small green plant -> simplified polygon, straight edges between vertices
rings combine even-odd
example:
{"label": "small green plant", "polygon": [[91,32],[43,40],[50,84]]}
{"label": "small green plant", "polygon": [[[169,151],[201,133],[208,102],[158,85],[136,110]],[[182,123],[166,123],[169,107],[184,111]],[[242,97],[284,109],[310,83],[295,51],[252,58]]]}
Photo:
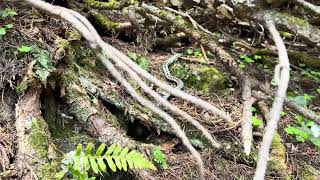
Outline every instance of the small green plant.
{"label": "small green plant", "polygon": [[251,124],[252,122],[253,127],[258,127],[262,125],[263,125],[263,121],[254,114],[258,111],[257,110],[255,107],[251,107],[251,112],[252,110],[253,115],[251,119]]}
{"label": "small green plant", "polygon": [[[31,50],[31,52],[33,56],[37,62],[35,67],[36,69],[35,73],[42,83],[46,86],[48,77],[49,77],[53,68],[53,67],[50,63],[50,59],[48,51],[37,47],[32,47]],[[27,48],[26,50],[28,51],[29,49]]]}
{"label": "small green plant", "polygon": [[315,97],[308,94],[304,94],[303,96],[288,96],[288,99],[301,106],[306,107],[307,107],[309,103],[309,102]]}
{"label": "small green plant", "polygon": [[119,145],[113,144],[106,149],[106,144],[101,144],[98,148],[95,153],[91,153],[94,147],[93,143],[89,143],[85,149],[83,149],[81,144],[78,145],[76,151],[69,152],[61,162],[62,166],[62,171],[56,174],[55,178],[59,180],[63,178],[68,175],[72,177],[72,179],[87,180],[87,179],[92,180],[96,177],[89,177],[89,171],[92,170],[95,174],[107,172],[108,167],[111,171],[115,172],[119,170],[127,171],[129,169],[147,169],[156,170],[156,167],[140,153],[133,150],[129,152],[129,148],[123,148]]}
{"label": "small green plant", "polygon": [[263,123],[263,121],[259,118],[256,116],[252,116],[251,121],[251,122],[254,127],[258,127],[262,125]]}
{"label": "small green plant", "polygon": [[22,46],[18,47],[18,51],[22,53],[27,53],[31,51],[32,49],[32,47],[27,45],[20,45]]}
{"label": "small green plant", "polygon": [[7,8],[5,9],[1,11],[0,10],[1,18],[3,18],[12,17],[18,15],[16,11],[10,8]]}
{"label": "small green plant", "polygon": [[51,71],[52,71],[53,67],[50,63],[50,59],[48,51],[45,50],[35,46],[24,45],[20,45],[17,50],[21,53],[23,54],[27,53],[31,53],[34,58],[36,62],[36,64],[34,68],[36,69],[35,72],[36,75],[45,86],[46,86],[47,80],[50,75]]}
{"label": "small green plant", "polygon": [[246,64],[250,64],[255,62],[256,60],[260,60],[262,57],[259,55],[255,55],[252,57],[242,54],[239,56],[239,57],[241,61],[240,62],[239,67],[242,69],[246,67]]}
{"label": "small green plant", "polygon": [[158,164],[159,164],[161,168],[166,169],[168,168],[167,162],[166,161],[165,156],[162,152],[160,148],[161,147],[155,147],[152,151],[154,161]]}
{"label": "small green plant", "polygon": [[193,56],[197,58],[202,58],[203,56],[202,50],[199,48],[194,48],[196,49],[190,48],[188,48],[185,53],[185,54],[189,56]]}
{"label": "small green plant", "polygon": [[2,27],[0,27],[0,36],[2,36],[6,34],[6,29]]}
{"label": "small green plant", "polygon": [[303,116],[296,115],[295,117],[297,125],[287,125],[287,126],[284,130],[287,134],[292,135],[294,135],[297,141],[300,142],[305,142],[305,140],[308,140],[313,144],[318,147],[320,147],[320,126],[316,124],[313,121],[305,119]]}
{"label": "small green plant", "polygon": [[288,39],[292,39],[294,35],[292,33],[288,32],[281,31],[280,34],[282,36],[283,40]]}
{"label": "small green plant", "polygon": [[132,59],[133,61],[137,62],[140,67],[148,71],[149,69],[149,65],[150,67],[149,61],[146,57],[142,56],[138,56],[136,53],[132,53],[132,52],[128,54],[128,57]]}
{"label": "small green plant", "polygon": [[[7,8],[1,11],[0,12],[1,19],[7,18],[8,17],[12,17],[18,14],[13,10],[9,8]],[[13,28],[13,24],[11,23],[3,25],[3,27],[0,27],[0,37],[1,37],[7,34],[7,29],[9,29]]]}

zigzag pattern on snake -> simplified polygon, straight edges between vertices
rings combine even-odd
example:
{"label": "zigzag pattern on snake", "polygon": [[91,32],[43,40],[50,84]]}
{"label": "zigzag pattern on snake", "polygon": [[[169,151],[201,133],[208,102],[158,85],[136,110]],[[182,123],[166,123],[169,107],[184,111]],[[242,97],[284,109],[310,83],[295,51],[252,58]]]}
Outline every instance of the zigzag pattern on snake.
{"label": "zigzag pattern on snake", "polygon": [[[182,89],[184,85],[183,81],[176,77],[171,75],[169,68],[169,66],[178,60],[184,54],[180,53],[177,53],[169,57],[167,61],[163,64],[162,69],[165,76],[167,80],[175,83],[177,89]],[[170,93],[166,92],[165,92],[163,96],[164,99],[168,99],[170,97]]]}

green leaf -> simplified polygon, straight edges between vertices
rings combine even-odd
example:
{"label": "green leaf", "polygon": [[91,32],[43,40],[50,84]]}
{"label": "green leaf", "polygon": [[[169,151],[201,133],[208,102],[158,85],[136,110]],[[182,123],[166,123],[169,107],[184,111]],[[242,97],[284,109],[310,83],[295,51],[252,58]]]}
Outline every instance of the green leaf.
{"label": "green leaf", "polygon": [[49,57],[48,52],[44,50],[35,50],[37,51],[33,52],[33,55],[36,59],[38,63],[46,69],[48,69]]}
{"label": "green leaf", "polygon": [[99,168],[97,163],[96,162],[96,161],[94,157],[89,157],[89,159],[91,166],[92,169],[96,174],[99,173]]}
{"label": "green leaf", "polygon": [[113,158],[108,157],[107,159],[106,157],[107,163],[110,169],[114,172],[116,172],[117,171],[116,166],[112,159]]}
{"label": "green leaf", "polygon": [[301,124],[305,121],[305,118],[303,116],[299,115],[295,115],[295,118],[298,123]]}
{"label": "green leaf", "polygon": [[10,8],[5,8],[7,9],[4,9],[1,13],[2,18],[11,17],[18,15],[17,12]]}
{"label": "green leaf", "polygon": [[242,61],[239,65],[240,68],[243,69],[246,67],[244,63]]}
{"label": "green leaf", "polygon": [[6,29],[1,27],[0,28],[0,36],[2,36],[6,34]]}
{"label": "green leaf", "polygon": [[64,177],[67,172],[64,170],[60,171],[60,172],[55,174],[55,178],[56,180],[60,180],[64,178]]}
{"label": "green leaf", "polygon": [[257,112],[257,109],[255,107],[251,107],[251,112]]}
{"label": "green leaf", "polygon": [[203,57],[203,54],[199,51],[195,51],[194,54],[195,57],[199,58]]}
{"label": "green leaf", "polygon": [[255,116],[252,116],[251,121],[253,126],[256,127],[257,127],[263,124],[263,121]]}
{"label": "green leaf", "polygon": [[305,96],[298,96],[294,97],[288,97],[288,99],[292,101],[298,105],[305,107],[307,107],[308,101],[303,97]]}
{"label": "green leaf", "polygon": [[192,55],[193,53],[193,49],[189,48],[188,50],[187,48],[187,53],[188,55]]}
{"label": "green leaf", "polygon": [[131,159],[127,159],[127,162],[130,169],[134,169],[133,161]]}
{"label": "green leaf", "polygon": [[96,152],[95,156],[100,156],[104,150],[106,146],[104,143],[100,145]]}
{"label": "green leaf", "polygon": [[121,146],[117,145],[117,146],[114,150],[112,156],[116,156],[121,152],[122,148]]}
{"label": "green leaf", "polygon": [[245,55],[242,54],[238,57],[241,57],[239,58],[245,61],[243,62],[250,63],[256,62],[254,60],[249,57]]}
{"label": "green leaf", "polygon": [[30,52],[32,49],[32,47],[25,45],[23,45],[19,47],[18,50],[19,52],[26,53]]}
{"label": "green leaf", "polygon": [[91,143],[88,143],[86,148],[85,153],[86,156],[90,155],[93,148],[94,148],[94,144],[90,142]]}
{"label": "green leaf", "polygon": [[168,168],[167,162],[166,161],[165,156],[162,152],[160,148],[161,147],[155,147],[152,151],[153,158],[155,162],[159,164],[161,168],[166,169]]}
{"label": "green leaf", "polygon": [[138,57],[136,53],[129,53],[128,56],[129,58],[135,61],[139,58]]}
{"label": "green leaf", "polygon": [[7,24],[3,26],[7,29],[9,29],[13,28],[13,24],[9,23],[11,24]]}
{"label": "green leaf", "polygon": [[47,70],[40,69],[35,71],[36,75],[38,75],[39,78],[44,85],[46,85],[47,81],[48,76],[49,78],[50,72]]}
{"label": "green leaf", "polygon": [[304,94],[304,96],[303,96],[305,100],[308,100],[306,101],[313,99],[315,97],[308,94]]}
{"label": "green leaf", "polygon": [[317,146],[318,147],[320,147],[320,138],[311,138],[310,140],[312,143],[313,144]]}
{"label": "green leaf", "polygon": [[120,158],[124,158],[128,153],[129,149],[128,147],[125,147],[121,152],[119,156]]}
{"label": "green leaf", "polygon": [[262,56],[258,55],[254,55],[254,59],[257,60],[263,59],[262,58]]}
{"label": "green leaf", "polygon": [[270,83],[272,84],[270,85],[277,86],[277,83],[275,79],[272,79]]}
{"label": "green leaf", "polygon": [[82,144],[78,144],[76,150],[75,156],[80,156],[80,155],[82,151]]}
{"label": "green leaf", "polygon": [[299,142],[305,142],[305,138],[304,138],[301,136],[296,136],[296,140]]}
{"label": "green leaf", "polygon": [[98,160],[97,161],[100,168],[103,172],[106,172],[107,169],[105,163],[104,162],[104,158],[100,157],[96,159]]}
{"label": "green leaf", "polygon": [[320,94],[320,87],[316,89],[316,91],[319,95]]}
{"label": "green leaf", "polygon": [[125,172],[127,171],[127,164],[126,159],[121,159],[121,161],[122,167]]}
{"label": "green leaf", "polygon": [[121,161],[119,157],[115,157],[113,158],[115,162],[115,163],[119,170],[123,169],[122,168],[122,164]]}
{"label": "green leaf", "polygon": [[117,146],[116,144],[112,144],[107,150],[105,154],[103,155],[106,156],[112,154],[114,150]]}
{"label": "green leaf", "polygon": [[86,154],[83,158],[83,163],[86,171],[88,171],[90,169],[89,156],[86,156]]}

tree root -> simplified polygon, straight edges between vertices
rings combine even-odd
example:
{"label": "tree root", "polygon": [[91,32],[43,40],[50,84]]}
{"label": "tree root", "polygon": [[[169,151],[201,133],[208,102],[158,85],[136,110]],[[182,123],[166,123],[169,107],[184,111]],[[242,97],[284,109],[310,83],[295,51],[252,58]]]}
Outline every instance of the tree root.
{"label": "tree root", "polygon": [[22,179],[31,179],[35,178],[46,179],[53,177],[57,169],[58,163],[54,162],[56,157],[56,153],[54,151],[54,147],[51,141],[50,133],[47,125],[41,115],[40,106],[40,97],[41,89],[36,87],[34,88],[30,88],[20,99],[16,107],[16,121],[15,123],[18,139],[17,138],[18,148],[15,163],[20,171],[19,177]]}

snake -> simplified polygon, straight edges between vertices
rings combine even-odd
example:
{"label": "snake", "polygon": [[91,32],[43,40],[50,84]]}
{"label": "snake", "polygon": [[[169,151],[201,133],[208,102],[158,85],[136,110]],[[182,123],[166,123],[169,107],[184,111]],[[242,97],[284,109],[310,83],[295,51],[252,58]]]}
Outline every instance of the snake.
{"label": "snake", "polygon": [[[184,84],[182,80],[176,77],[171,75],[171,73],[169,69],[170,64],[171,65],[179,59],[184,54],[180,53],[176,53],[172,55],[171,55],[165,63],[163,64],[162,69],[166,79],[169,81],[173,82],[177,85],[176,86],[175,88],[180,90],[181,89],[183,88]],[[164,92],[162,97],[165,99],[168,99],[171,95],[170,93],[166,92]]]}

